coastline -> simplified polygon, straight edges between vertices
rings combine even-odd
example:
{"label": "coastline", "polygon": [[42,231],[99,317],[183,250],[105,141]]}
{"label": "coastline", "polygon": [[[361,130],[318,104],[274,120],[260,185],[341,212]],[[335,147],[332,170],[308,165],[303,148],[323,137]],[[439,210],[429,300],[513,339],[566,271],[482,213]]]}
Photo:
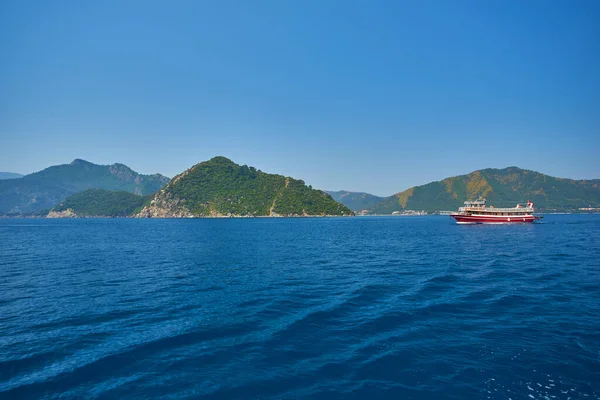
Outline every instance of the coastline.
{"label": "coastline", "polygon": [[[425,214],[365,214],[343,215],[285,215],[216,215],[196,216],[174,217],[140,217],[135,215],[127,216],[109,216],[97,215],[93,216],[69,215],[52,216],[44,215],[36,215],[0,214],[0,219],[222,219],[233,218],[240,219],[263,218],[337,218],[360,217],[408,217],[431,216],[449,216],[445,214],[432,212]],[[539,215],[600,215],[600,212],[535,212]]]}
{"label": "coastline", "polygon": [[55,216],[51,217],[45,216],[10,215],[9,215],[0,215],[0,218],[7,219],[157,219],[161,220],[174,219],[228,219],[232,218],[239,219],[266,218],[342,218],[355,217],[355,215],[281,215],[247,216],[233,215],[229,216],[225,215],[209,216],[168,217],[148,217],[126,216],[80,216],[76,215],[68,216]]}

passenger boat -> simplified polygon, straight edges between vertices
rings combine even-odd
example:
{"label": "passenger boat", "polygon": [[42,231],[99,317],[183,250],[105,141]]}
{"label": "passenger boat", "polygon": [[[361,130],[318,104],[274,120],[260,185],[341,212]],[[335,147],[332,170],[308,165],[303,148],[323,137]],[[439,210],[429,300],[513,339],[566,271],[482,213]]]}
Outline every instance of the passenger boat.
{"label": "passenger boat", "polygon": [[469,224],[482,223],[486,224],[501,223],[530,223],[542,217],[534,216],[534,204],[529,201],[525,204],[518,204],[514,207],[510,208],[502,208],[486,207],[486,201],[483,197],[475,201],[465,201],[465,206],[459,208],[457,213],[449,214],[460,224]]}

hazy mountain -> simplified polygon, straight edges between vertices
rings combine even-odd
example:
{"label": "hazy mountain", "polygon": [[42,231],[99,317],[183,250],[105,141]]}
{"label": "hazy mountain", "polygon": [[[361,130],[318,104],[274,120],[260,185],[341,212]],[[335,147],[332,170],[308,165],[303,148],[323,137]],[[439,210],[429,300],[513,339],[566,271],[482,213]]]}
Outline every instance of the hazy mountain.
{"label": "hazy mountain", "polygon": [[487,199],[489,204],[498,207],[512,207],[518,202],[533,201],[538,211],[556,209],[561,210],[576,209],[580,207],[600,207],[600,180],[576,180],[552,177],[535,171],[525,170],[515,167],[509,167],[502,169],[486,169],[475,171],[470,174],[447,178],[441,181],[432,182],[425,185],[414,187],[386,198],[370,210],[374,213],[385,214],[404,209],[433,211],[438,210],[456,210],[465,200],[474,199],[481,195]]}
{"label": "hazy mountain", "polygon": [[152,200],[150,205],[145,207],[139,215],[143,217],[175,217],[220,216],[233,215],[237,216],[318,215],[353,215],[352,210],[332,199],[328,194],[305,185],[303,181],[279,175],[265,173],[252,167],[238,165],[224,157],[216,157],[208,161],[199,163],[171,180],[166,187],[158,192]]}
{"label": "hazy mountain", "polygon": [[335,200],[343,204],[355,212],[359,212],[363,210],[367,210],[373,207],[377,204],[384,200],[384,197],[380,197],[367,193],[361,192],[339,191],[325,191]]}
{"label": "hazy mountain", "polygon": [[24,175],[16,173],[8,172],[0,172],[0,180],[5,179],[15,179],[23,177]]}
{"label": "hazy mountain", "polygon": [[73,163],[49,167],[39,172],[27,175],[19,179],[5,180],[0,180],[0,213],[9,214],[30,213],[54,207],[70,195],[88,189],[95,188],[111,190],[120,190],[142,195],[154,193],[165,185],[169,179],[159,174],[149,175],[139,174],[123,164],[97,165],[77,158]]}

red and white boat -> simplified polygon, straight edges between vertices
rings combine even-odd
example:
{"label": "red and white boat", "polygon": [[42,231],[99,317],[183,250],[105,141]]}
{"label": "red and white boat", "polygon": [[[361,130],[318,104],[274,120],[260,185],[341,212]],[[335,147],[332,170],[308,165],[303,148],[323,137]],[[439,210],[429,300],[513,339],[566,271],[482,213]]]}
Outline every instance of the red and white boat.
{"label": "red and white boat", "polygon": [[458,212],[450,215],[456,220],[458,224],[470,224],[517,223],[530,223],[541,218],[534,215],[534,204],[529,201],[525,204],[518,204],[512,208],[502,208],[486,207],[486,201],[483,197],[475,201],[465,201],[465,206],[459,208]]}

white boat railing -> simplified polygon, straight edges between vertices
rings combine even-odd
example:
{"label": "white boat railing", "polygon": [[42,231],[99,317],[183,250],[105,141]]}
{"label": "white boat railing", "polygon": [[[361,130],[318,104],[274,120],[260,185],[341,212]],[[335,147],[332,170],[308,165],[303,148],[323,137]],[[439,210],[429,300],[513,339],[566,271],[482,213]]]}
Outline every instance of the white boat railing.
{"label": "white boat railing", "polygon": [[535,208],[527,207],[518,207],[506,208],[484,207],[460,207],[459,210],[464,212],[469,211],[475,211],[498,212],[520,212],[533,213]]}

